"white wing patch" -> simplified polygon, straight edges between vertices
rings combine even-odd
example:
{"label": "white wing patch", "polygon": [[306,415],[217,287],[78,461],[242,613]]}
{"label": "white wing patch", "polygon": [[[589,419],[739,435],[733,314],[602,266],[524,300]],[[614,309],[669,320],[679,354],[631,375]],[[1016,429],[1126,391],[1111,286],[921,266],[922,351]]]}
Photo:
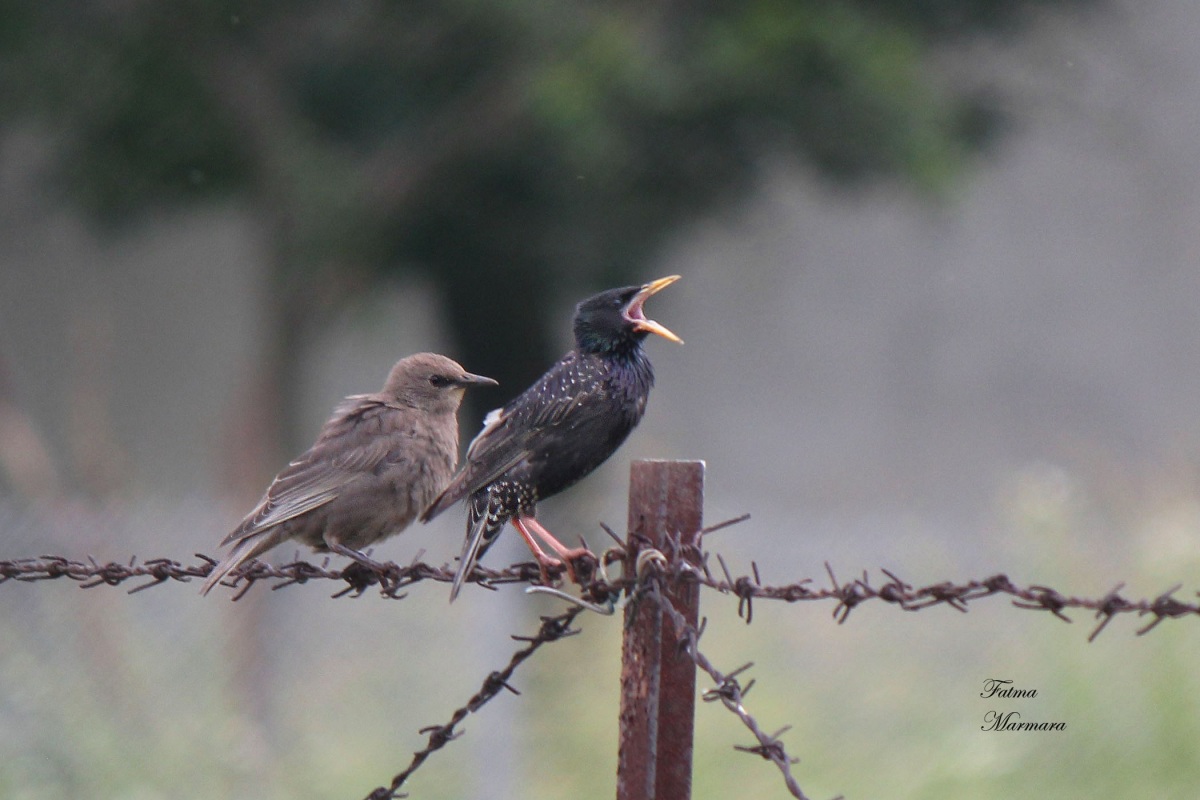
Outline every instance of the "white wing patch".
{"label": "white wing patch", "polygon": [[483,424],[483,430],[486,430],[499,422],[503,409],[501,408],[497,408],[490,411],[485,417]]}

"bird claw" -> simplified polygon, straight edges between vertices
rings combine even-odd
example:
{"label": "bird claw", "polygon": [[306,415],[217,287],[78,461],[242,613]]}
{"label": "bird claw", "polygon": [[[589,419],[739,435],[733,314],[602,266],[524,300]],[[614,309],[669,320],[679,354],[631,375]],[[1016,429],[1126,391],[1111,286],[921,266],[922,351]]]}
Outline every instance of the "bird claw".
{"label": "bird claw", "polygon": [[383,564],[374,560],[363,552],[346,546],[339,543],[334,542],[326,544],[329,552],[344,556],[350,559],[354,563],[383,577],[387,572],[387,567]]}
{"label": "bird claw", "polygon": [[569,575],[572,581],[583,586],[594,574],[600,558],[586,547],[572,549],[562,554]]}
{"label": "bird claw", "polygon": [[[545,586],[554,586],[554,581],[550,575],[550,570],[557,570],[564,567],[564,562],[558,558],[540,553],[534,553],[535,559],[539,569],[540,579],[541,584]],[[570,568],[568,565],[568,571],[570,574]]]}
{"label": "bird claw", "polygon": [[385,572],[356,560],[347,565],[341,572],[341,576],[352,588],[360,593],[371,585],[378,583],[386,585]]}
{"label": "bird claw", "polygon": [[589,578],[593,573],[598,560],[597,556],[586,547],[582,547],[563,551],[560,558],[544,554],[534,554],[539,567],[541,583],[547,586],[553,586],[554,582],[550,576],[550,570],[564,570],[572,583],[582,584],[580,577]]}
{"label": "bird claw", "polygon": [[389,583],[390,571],[388,566],[372,559],[360,551],[336,543],[328,545],[330,552],[345,556],[352,560],[342,571],[342,578],[359,593],[377,582],[386,591],[392,588]]}

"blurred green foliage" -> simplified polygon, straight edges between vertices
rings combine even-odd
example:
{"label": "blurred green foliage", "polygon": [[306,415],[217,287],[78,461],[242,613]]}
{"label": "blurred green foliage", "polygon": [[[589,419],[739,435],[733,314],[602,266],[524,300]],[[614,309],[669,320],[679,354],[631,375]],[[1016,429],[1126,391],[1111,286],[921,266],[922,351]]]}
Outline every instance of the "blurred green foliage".
{"label": "blurred green foliage", "polygon": [[423,271],[440,288],[463,359],[514,387],[538,373],[551,355],[541,316],[549,298],[648,277],[643,267],[664,236],[685,220],[748,187],[764,154],[790,155],[839,183],[887,176],[937,191],[997,129],[991,86],[956,87],[930,67],[931,56],[947,41],[1017,32],[1037,7],[1087,3],[1083,0],[884,0],[658,3],[443,0],[439,2],[186,0],[171,3],[2,0],[0,12],[0,77],[11,90],[0,102],[7,126],[37,121],[54,141],[59,184],[103,222],[117,224],[177,205],[236,196],[262,217],[275,248],[276,301],[291,308],[270,315],[282,326],[393,271]]}

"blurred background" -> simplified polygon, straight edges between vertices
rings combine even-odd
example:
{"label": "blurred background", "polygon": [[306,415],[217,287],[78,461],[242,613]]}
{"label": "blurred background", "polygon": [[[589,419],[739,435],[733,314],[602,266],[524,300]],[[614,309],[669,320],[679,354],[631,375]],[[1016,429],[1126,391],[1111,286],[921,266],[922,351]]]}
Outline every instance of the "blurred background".
{"label": "blurred background", "polygon": [[[754,515],[709,541],[741,573],[755,560],[769,583],[890,568],[917,585],[996,574],[1097,598],[1122,581],[1133,599],[1194,583],[1200,567],[1200,125],[1200,8],[1188,0],[873,0],[713,3],[256,2],[98,3],[0,0],[0,559],[52,554],[106,561],[212,553],[278,469],[308,444],[340,396],[376,390],[397,357],[438,350],[502,382],[463,412],[463,438],[567,348],[573,303],[600,288],[683,274],[648,310],[688,343],[648,342],[659,378],[644,424],[601,472],[540,510],[552,531],[605,546],[599,522],[623,528],[628,463],[639,456],[707,460],[707,521]],[[0,588],[0,797],[358,798],[391,777],[425,741],[417,729],[446,720],[558,603],[506,591],[469,591],[451,608],[443,585],[419,585],[404,602],[329,600],[324,585],[254,590],[236,605],[178,584],[142,592],[8,583]],[[706,653],[723,670],[756,661],[750,707],[768,731],[785,726],[798,780],[812,798],[1195,797],[1199,787],[1200,641],[1187,618],[1135,638],[1138,620],[1119,619],[1092,645],[1083,614],[1073,626],[993,600],[963,614],[865,606],[839,627],[826,606],[758,604],[747,628],[729,598],[706,594]],[[414,798],[611,797],[614,793],[620,621],[588,615],[582,635],[543,650],[515,676],[522,696],[502,695],[406,785]],[[748,737],[721,708],[699,706],[695,798],[785,796],[774,768],[731,748]],[[463,519],[449,513],[376,548],[378,559],[448,562],[460,551]],[[1008,678],[1039,695],[997,707],[1068,726],[1058,733],[983,733],[986,678]],[[511,534],[487,556],[493,567],[526,557]]]}

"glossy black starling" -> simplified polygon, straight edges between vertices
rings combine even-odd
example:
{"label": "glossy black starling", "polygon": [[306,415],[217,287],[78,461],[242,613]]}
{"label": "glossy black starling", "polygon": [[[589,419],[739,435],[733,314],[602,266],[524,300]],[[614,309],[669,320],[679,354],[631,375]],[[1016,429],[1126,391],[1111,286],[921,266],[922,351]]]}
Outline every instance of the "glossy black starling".
{"label": "glossy black starling", "polygon": [[403,358],[392,368],[381,392],[346,397],[323,427],[314,445],[278,474],[257,506],[221,544],[234,547],[213,569],[201,589],[203,595],[239,565],[288,540],[296,540],[319,550],[345,555],[375,570],[379,567],[359,551],[405,529],[452,478],[458,455],[458,410],[466,387],[477,385],[497,385],[495,380],[466,372],[458,363],[439,354],[422,353]]}
{"label": "glossy black starling", "polygon": [[427,522],[461,499],[468,498],[468,532],[451,592],[452,602],[472,568],[510,519],[543,569],[562,563],[538,547],[534,534],[561,557],[569,558],[579,553],[565,547],[535,520],[536,502],[564,490],[592,472],[619,447],[642,418],[654,379],[653,370],[641,344],[650,332],[682,344],[682,340],[660,324],[645,317],[644,301],[679,278],[673,275],[644,285],[608,290],[578,303],[573,321],[575,345],[536,382],[507,405],[488,414],[482,432],[470,443],[464,467],[421,517]]}

